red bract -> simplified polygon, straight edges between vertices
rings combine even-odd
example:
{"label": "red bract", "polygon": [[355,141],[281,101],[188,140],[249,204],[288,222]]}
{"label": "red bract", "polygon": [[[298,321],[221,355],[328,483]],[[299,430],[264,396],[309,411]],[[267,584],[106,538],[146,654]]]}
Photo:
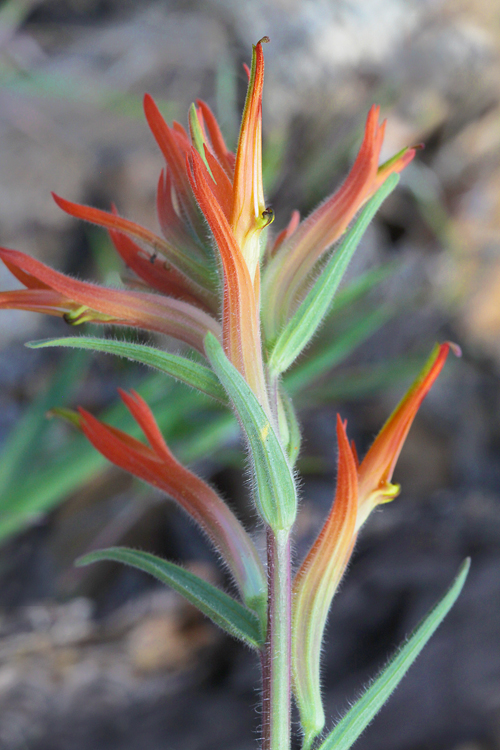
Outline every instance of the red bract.
{"label": "red bract", "polygon": [[245,601],[255,608],[261,600],[265,586],[264,573],[254,546],[248,535],[232,512],[211,487],[177,461],[167,446],[152,413],[144,400],[134,390],[129,394],[120,390],[121,398],[142,429],[148,441],[149,447],[118,429],[102,423],[85,410],[79,408],[81,429],[97,450],[113,463],[146,482],[160,489],[177,502],[202,528],[230,568]]}
{"label": "red bract", "polygon": [[304,290],[310,282],[310,274],[325,252],[340,238],[355,215],[365,202],[371,197],[390,174],[401,172],[415,156],[415,149],[405,149],[379,168],[379,161],[385,130],[385,121],[379,126],[380,107],[373,105],[368,115],[363,142],[351,171],[340,188],[292,231],[284,240],[269,265],[264,276],[263,289],[266,304],[265,321],[269,338],[273,337],[301,299]]}
{"label": "red bract", "polygon": [[396,463],[414,419],[422,402],[441,371],[447,358],[450,348],[459,357],[461,352],[457,345],[446,342],[440,345],[436,345],[422,371],[384,425],[359,467],[359,504],[357,528],[362,525],[374,507],[381,503],[388,502],[399,494],[400,486],[391,482]]}
{"label": "red bract", "polygon": [[171,335],[203,352],[203,341],[208,330],[220,337],[219,325],[213,318],[200,309],[180,300],[144,292],[105,288],[89,283],[69,278],[21,252],[0,248],[0,257],[10,270],[28,289],[0,293],[0,308],[25,309],[64,317],[71,325],[86,322],[103,323],[136,327]]}

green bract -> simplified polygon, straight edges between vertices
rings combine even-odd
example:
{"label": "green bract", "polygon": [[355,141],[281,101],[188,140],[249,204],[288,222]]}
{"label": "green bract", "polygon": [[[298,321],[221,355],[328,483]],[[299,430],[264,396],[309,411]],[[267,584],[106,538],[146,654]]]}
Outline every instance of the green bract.
{"label": "green bract", "polygon": [[209,333],[205,340],[206,352],[212,366],[229,397],[245,432],[248,442],[255,475],[255,496],[259,513],[274,531],[289,530],[295,520],[297,505],[293,474],[283,447],[268,416],[251,389],[242,376],[229,361],[217,339]]}

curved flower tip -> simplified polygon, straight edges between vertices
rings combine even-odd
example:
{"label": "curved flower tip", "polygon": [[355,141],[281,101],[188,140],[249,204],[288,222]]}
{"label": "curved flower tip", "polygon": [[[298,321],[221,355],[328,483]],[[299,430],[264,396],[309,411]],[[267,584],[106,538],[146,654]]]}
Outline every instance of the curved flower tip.
{"label": "curved flower tip", "polygon": [[336,192],[317,208],[284,238],[279,237],[280,243],[273,251],[272,257],[263,279],[263,297],[266,301],[268,334],[272,339],[308,289],[312,273],[322,257],[343,234],[356,214],[392,173],[399,173],[408,165],[415,155],[415,148],[405,148],[379,167],[379,161],[385,133],[386,122],[379,123],[380,107],[375,105],[370,108],[366,121],[363,140],[354,163],[346,179]]}
{"label": "curved flower tip", "polygon": [[357,524],[358,528],[362,525],[373,508],[377,505],[394,499],[399,493],[400,486],[391,482],[396,463],[414,419],[421,404],[443,367],[450,349],[459,357],[461,353],[460,347],[450,342],[446,342],[440,345],[436,345],[423,369],[381,430],[359,467],[359,507]]}

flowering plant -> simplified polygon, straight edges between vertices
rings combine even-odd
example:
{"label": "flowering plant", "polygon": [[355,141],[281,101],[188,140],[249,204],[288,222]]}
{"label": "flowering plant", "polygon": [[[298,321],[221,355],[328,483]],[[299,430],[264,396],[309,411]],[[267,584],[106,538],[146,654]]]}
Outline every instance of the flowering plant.
{"label": "flowering plant", "polygon": [[387,421],[361,463],[348,436],[346,422],[337,417],[338,473],[335,497],[328,518],[293,578],[290,547],[297,513],[296,461],[300,445],[300,431],[292,402],[283,382],[283,375],[307,347],[327,313],[347,267],[368,224],[383,201],[396,187],[399,174],[415,156],[415,148],[407,148],[379,166],[385,123],[379,124],[379,107],[372,107],[368,115],[363,141],[351,172],[338,190],[303,221],[295,211],[286,229],[273,237],[268,229],[274,217],[264,198],[261,158],[262,96],[264,69],[263,38],[254,46],[247,93],[236,154],[229,151],[211,109],[201,100],[190,108],[188,132],[178,122],[169,128],[150,95],[144,98],[145,116],[166,162],[157,188],[157,209],[162,237],[120,216],[114,207],[110,213],[70,202],[54,195],[55,202],[70,215],[107,228],[116,250],[137,278],[130,289],[110,289],[69,278],[21,252],[0,248],[0,258],[25,288],[0,294],[0,307],[26,309],[61,316],[73,326],[86,322],[136,327],[173,337],[201,354],[205,362],[140,344],[101,338],[75,337],[34,343],[30,346],[69,346],[105,351],[156,367],[220,402],[236,414],[247,443],[255,509],[267,532],[267,565],[263,565],[251,536],[216,491],[174,458],[145,400],[135,392],[119,394],[144,434],[146,443],[103,423],[84,410],[65,413],[105,458],[172,497],[206,534],[233,578],[237,599],[177,565],[144,552],[119,547],[94,552],[79,560],[80,566],[100,560],[118,560],[147,572],[176,589],[215,623],[259,653],[262,667],[262,747],[266,750],[287,750],[291,741],[290,707],[292,691],[299,710],[304,750],[314,746],[326,750],[350,747],[390,694],[458,596],[468,571],[466,561],[452,587],[351,709],[322,740],[325,721],[320,679],[321,646],[327,614],[362,525],[376,506],[396,498],[401,488],[391,481],[395,465],[418,408],[440,372],[452,344],[437,345],[419,376]]}

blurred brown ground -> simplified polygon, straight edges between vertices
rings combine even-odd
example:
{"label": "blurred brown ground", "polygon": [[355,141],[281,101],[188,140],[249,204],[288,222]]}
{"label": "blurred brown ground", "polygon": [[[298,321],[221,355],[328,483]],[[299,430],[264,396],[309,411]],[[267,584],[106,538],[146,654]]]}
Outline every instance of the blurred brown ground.
{"label": "blurred brown ground", "polygon": [[[82,277],[113,280],[116,268],[100,257],[98,240],[54,205],[49,191],[107,209],[114,200],[122,214],[155,229],[154,199],[161,158],[140,112],[145,90],[162,99],[167,116],[183,121],[190,102],[202,96],[215,108],[230,140],[235,137],[246,80],[240,63],[249,59],[251,44],[267,33],[264,115],[267,175],[279,229],[296,206],[305,213],[336,186],[352,161],[369,105],[378,101],[389,121],[384,157],[413,142],[427,145],[402,178],[402,185],[370,229],[351,271],[352,275],[383,260],[397,258],[403,265],[384,293],[401,305],[401,314],[353,357],[355,363],[429,349],[436,339],[454,338],[464,350],[464,359],[449,366],[427,400],[402,455],[396,479],[404,485],[401,498],[375,516],[364,533],[332,616],[324,678],[328,715],[335,718],[448,585],[462,557],[471,553],[473,569],[463,597],[393,698],[356,746],[373,750],[488,750],[500,747],[500,7],[499,1],[384,0],[249,0],[140,2],[135,0],[9,0],[0,9],[0,242]],[[124,749],[241,750],[257,746],[258,719],[254,710],[259,677],[251,656],[219,634],[176,597],[131,572],[105,566],[76,576],[71,561],[93,544],[102,527],[110,537],[187,562],[215,581],[220,575],[197,535],[179,516],[152,497],[143,498],[147,512],[127,505],[138,486],[112,471],[5,546],[0,553],[0,750]],[[334,413],[340,407],[364,447],[379,428],[402,391],[396,386],[375,397],[305,413],[305,453],[324,469],[305,477],[301,553],[331,501],[335,460]],[[58,367],[57,355],[24,350],[23,341],[67,333],[63,323],[27,313],[0,313],[0,441]],[[95,410],[112,400],[122,374],[107,360],[98,358],[79,388],[79,402]],[[241,471],[227,468],[212,478],[241,504]],[[0,289],[16,286],[8,272],[0,268]]]}

